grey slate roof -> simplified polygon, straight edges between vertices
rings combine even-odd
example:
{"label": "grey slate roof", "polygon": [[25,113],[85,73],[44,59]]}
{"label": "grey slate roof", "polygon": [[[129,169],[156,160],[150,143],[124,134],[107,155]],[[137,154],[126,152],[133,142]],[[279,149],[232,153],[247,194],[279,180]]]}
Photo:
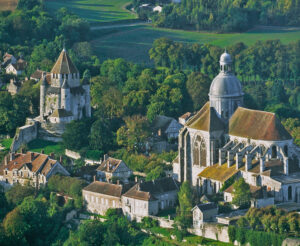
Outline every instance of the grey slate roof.
{"label": "grey slate roof", "polygon": [[203,211],[212,210],[210,209],[215,209],[217,208],[217,204],[215,203],[206,203],[202,204],[199,204],[194,207],[193,210],[197,207],[198,208],[203,212]]}

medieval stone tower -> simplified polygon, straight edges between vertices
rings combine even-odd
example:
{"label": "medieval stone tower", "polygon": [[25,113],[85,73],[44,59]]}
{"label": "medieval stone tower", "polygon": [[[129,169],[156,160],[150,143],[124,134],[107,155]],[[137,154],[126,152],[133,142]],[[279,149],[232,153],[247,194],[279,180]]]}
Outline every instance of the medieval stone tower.
{"label": "medieval stone tower", "polygon": [[90,85],[88,80],[84,79],[82,83],[80,83],[80,75],[78,70],[71,60],[65,49],[64,48],[51,71],[51,73],[43,76],[40,88],[40,120],[42,124],[42,128],[49,129],[51,128],[52,132],[58,132],[61,134],[63,131],[63,125],[73,120],[77,120],[82,118],[91,116],[90,97]]}

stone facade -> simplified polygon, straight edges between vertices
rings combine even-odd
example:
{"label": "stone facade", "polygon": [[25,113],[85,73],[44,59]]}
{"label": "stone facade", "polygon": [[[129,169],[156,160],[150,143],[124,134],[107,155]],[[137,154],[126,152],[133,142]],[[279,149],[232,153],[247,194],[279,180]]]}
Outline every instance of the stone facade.
{"label": "stone facade", "polygon": [[0,176],[1,181],[11,185],[18,183],[22,185],[30,184],[31,185],[38,188],[41,186],[45,185],[51,176],[58,173],[64,175],[70,175],[63,167],[59,162],[53,159],[48,155],[31,152],[24,153],[18,153],[16,154],[11,152],[8,156],[5,157],[3,162],[0,168]]}
{"label": "stone facade", "polygon": [[[80,73],[72,62],[65,49],[61,53],[50,73],[50,81],[47,79],[46,74],[43,75],[40,90],[40,114],[39,118],[42,123],[42,128],[48,130],[49,128],[47,123],[53,124],[49,127],[54,131],[54,135],[61,135],[64,130],[62,126],[73,120],[77,120],[82,118],[91,116],[90,97],[90,87],[88,79],[84,79],[82,85],[80,82]],[[57,130],[55,129],[57,125]],[[50,136],[51,132],[49,132]]]}
{"label": "stone facade", "polygon": [[97,169],[97,178],[101,180],[102,181],[108,181],[106,182],[112,181],[113,178],[117,179],[125,183],[129,183],[128,182],[129,177],[133,174],[132,170],[126,165],[124,161],[117,159],[109,157],[106,154],[103,161]]}
{"label": "stone facade", "polygon": [[204,223],[214,221],[216,216],[218,213],[218,208],[216,204],[214,203],[202,203],[204,204],[199,204],[195,206],[192,210],[193,216],[193,227],[196,228],[200,228],[200,226]]}
{"label": "stone facade", "polygon": [[145,182],[139,182],[129,190],[122,197],[122,208],[123,212],[129,219],[133,219],[152,215],[156,215],[159,211],[170,208],[175,207],[177,200],[177,194],[179,190],[179,183],[172,178],[164,178],[156,180]]}
{"label": "stone facade", "polygon": [[121,197],[124,192],[128,190],[128,186],[121,185],[95,181],[83,189],[82,192],[83,198],[87,211],[98,214],[105,215],[107,209],[112,208],[122,208]]}

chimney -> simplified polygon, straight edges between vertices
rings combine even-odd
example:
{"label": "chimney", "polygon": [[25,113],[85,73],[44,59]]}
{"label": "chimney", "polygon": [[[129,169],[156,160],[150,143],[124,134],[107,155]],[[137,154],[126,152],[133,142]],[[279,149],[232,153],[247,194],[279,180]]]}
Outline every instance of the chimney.
{"label": "chimney", "polygon": [[96,179],[96,175],[93,176],[93,180],[95,183]]}
{"label": "chimney", "polygon": [[109,163],[106,164],[107,172],[109,171]]}
{"label": "chimney", "polygon": [[54,158],[54,153],[52,152],[51,151],[50,156],[53,160]]}
{"label": "chimney", "polygon": [[62,163],[63,159],[62,155],[60,155],[59,160],[60,163]]}
{"label": "chimney", "polygon": [[260,159],[260,173],[264,172],[265,170],[265,159],[266,158],[262,157]]}
{"label": "chimney", "polygon": [[108,154],[105,154],[104,156],[104,160],[105,162],[108,158]]}
{"label": "chimney", "polygon": [[4,165],[7,166],[8,164],[8,158],[7,154],[4,158]]}
{"label": "chimney", "polygon": [[117,185],[120,185],[120,182],[118,178],[117,183]]}
{"label": "chimney", "polygon": [[42,149],[41,152],[41,154],[44,154],[44,149]]}
{"label": "chimney", "polygon": [[135,183],[139,182],[138,181],[138,177],[136,175],[135,177]]}
{"label": "chimney", "polygon": [[20,148],[20,153],[24,154],[24,148]]}

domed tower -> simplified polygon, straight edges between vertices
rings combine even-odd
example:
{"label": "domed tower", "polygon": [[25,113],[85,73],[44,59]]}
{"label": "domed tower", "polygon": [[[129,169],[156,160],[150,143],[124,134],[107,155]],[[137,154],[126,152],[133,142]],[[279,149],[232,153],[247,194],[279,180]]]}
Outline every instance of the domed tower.
{"label": "domed tower", "polygon": [[215,109],[219,117],[227,123],[237,108],[239,106],[243,106],[243,94],[241,84],[237,77],[233,74],[232,69],[232,60],[230,55],[225,51],[220,58],[220,71],[218,75],[214,79],[210,87],[209,97],[210,101],[210,106]]}

